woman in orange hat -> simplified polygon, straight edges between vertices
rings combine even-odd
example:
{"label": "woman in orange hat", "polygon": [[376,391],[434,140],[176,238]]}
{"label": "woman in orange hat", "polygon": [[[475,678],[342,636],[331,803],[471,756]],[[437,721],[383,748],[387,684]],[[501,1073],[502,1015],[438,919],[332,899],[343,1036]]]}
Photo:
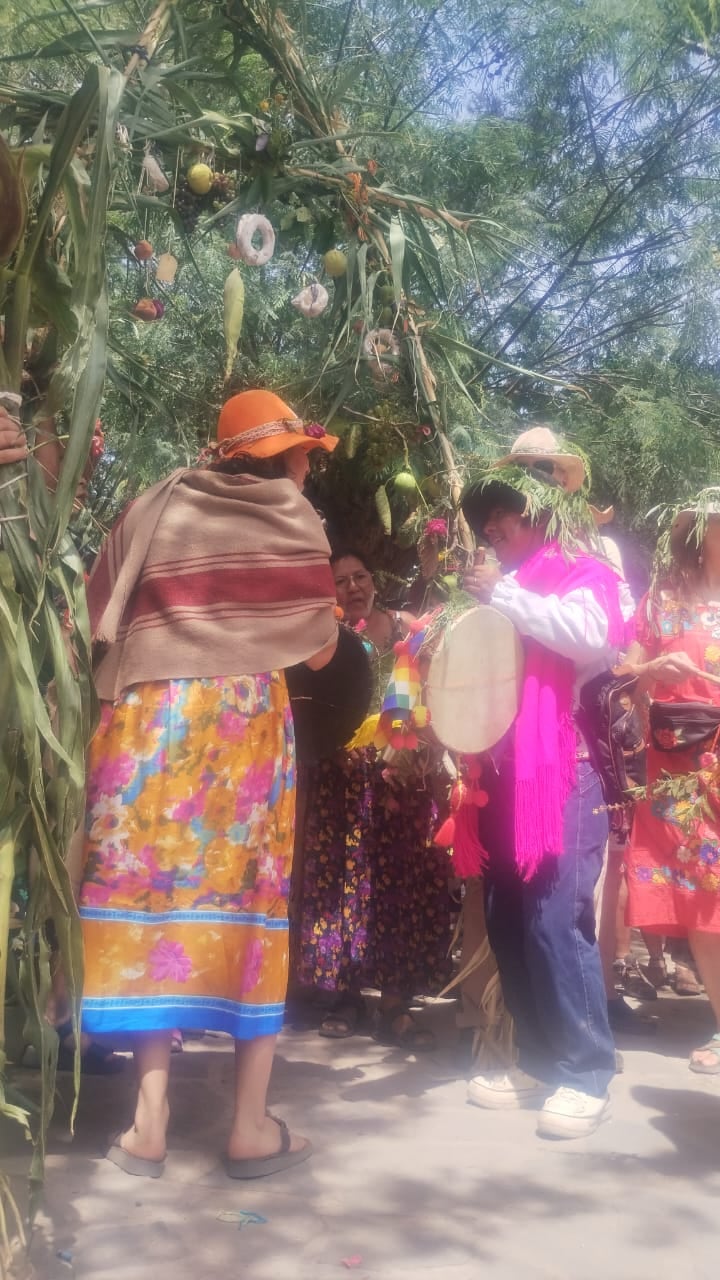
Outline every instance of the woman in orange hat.
{"label": "woman in orange hat", "polygon": [[331,659],[337,642],[334,586],[326,540],[319,517],[301,493],[311,449],[331,450],[337,442],[318,425],[305,425],[282,400],[267,391],[248,391],[232,397],[221,409],[217,438],[199,468],[178,470],[130,504],[112,531],[89,581],[88,595],[102,717],[90,749],[84,874],[78,903],[86,948],[82,1026],[95,1037],[130,1038],[140,1082],[134,1123],[111,1144],[108,1157],[129,1174],[160,1177],[165,1163],[171,1033],[175,1026],[226,1032],[236,1041],[235,1113],[226,1151],[226,1168],[231,1177],[250,1178],[278,1171],[307,1158],[311,1146],[266,1113],[266,1098],[276,1036],[282,1024],[287,973],[287,899],[293,842],[295,775],[293,728],[283,669],[302,661],[318,668]]}

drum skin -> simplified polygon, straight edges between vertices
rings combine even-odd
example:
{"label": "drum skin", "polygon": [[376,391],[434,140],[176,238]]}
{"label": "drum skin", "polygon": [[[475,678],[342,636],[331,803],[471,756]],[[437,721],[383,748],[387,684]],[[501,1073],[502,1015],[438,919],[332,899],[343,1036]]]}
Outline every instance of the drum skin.
{"label": "drum skin", "polygon": [[518,710],[523,669],[523,650],[519,633],[508,619],[490,606],[481,605],[464,614],[449,626],[430,663],[426,688],[426,699],[435,735],[444,746],[463,754],[475,754],[491,749],[511,727]]}
{"label": "drum skin", "polygon": [[351,739],[368,714],[373,692],[373,678],[369,655],[360,637],[348,627],[340,625],[337,649],[331,661],[322,669],[315,671],[303,664],[290,667],[285,672],[295,728],[297,760],[304,764],[312,764],[335,753]]}

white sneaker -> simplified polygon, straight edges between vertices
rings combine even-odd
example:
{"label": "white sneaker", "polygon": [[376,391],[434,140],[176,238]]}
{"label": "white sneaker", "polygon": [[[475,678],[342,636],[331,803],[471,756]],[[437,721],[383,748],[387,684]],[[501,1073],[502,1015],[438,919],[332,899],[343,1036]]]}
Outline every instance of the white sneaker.
{"label": "white sneaker", "polygon": [[539,1136],[559,1138],[573,1138],[587,1136],[593,1133],[609,1115],[610,1102],[607,1093],[602,1099],[568,1087],[560,1087],[545,1101],[538,1118],[537,1131]]}
{"label": "white sneaker", "polygon": [[467,1092],[468,1101],[478,1106],[490,1109],[514,1109],[540,1107],[548,1095],[549,1087],[523,1071],[518,1066],[505,1071],[478,1075],[470,1080]]}

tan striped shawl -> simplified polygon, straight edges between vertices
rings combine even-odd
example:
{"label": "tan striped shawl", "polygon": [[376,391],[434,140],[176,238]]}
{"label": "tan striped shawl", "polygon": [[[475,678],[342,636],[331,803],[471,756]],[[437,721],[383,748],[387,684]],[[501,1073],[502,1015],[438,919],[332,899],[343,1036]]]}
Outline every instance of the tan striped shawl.
{"label": "tan striped shawl", "polygon": [[116,700],[125,688],[142,681],[252,674],[285,668],[312,656],[336,634],[334,583],[329,565],[329,547],[318,515],[290,480],[265,480],[210,471],[180,469],[132,502],[114,527],[94,567],[88,587],[91,627],[99,651],[95,681],[101,699]]}

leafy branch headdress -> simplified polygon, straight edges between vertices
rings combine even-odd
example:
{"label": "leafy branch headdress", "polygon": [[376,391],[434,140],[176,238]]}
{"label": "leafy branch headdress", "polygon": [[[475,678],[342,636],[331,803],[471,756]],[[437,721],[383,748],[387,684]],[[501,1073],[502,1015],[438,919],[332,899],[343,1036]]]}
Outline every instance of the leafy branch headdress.
{"label": "leafy branch headdress", "polygon": [[532,463],[503,462],[469,480],[461,499],[462,509],[473,531],[478,532],[483,519],[501,499],[509,500],[512,506],[536,524],[545,519],[547,541],[557,540],[561,547],[569,553],[580,550],[599,549],[597,530],[588,498],[590,472],[587,460],[578,449],[575,454],[585,464],[585,476],[581,486],[572,492],[561,486],[553,476],[543,470],[540,457]]}
{"label": "leafy branch headdress", "polygon": [[648,514],[648,518],[655,516],[661,531],[654,560],[650,596],[654,596],[664,586],[684,590],[689,586],[689,576],[698,559],[706,533],[709,516],[720,516],[720,484],[703,488],[693,499],[686,499],[672,506],[655,507]]}

